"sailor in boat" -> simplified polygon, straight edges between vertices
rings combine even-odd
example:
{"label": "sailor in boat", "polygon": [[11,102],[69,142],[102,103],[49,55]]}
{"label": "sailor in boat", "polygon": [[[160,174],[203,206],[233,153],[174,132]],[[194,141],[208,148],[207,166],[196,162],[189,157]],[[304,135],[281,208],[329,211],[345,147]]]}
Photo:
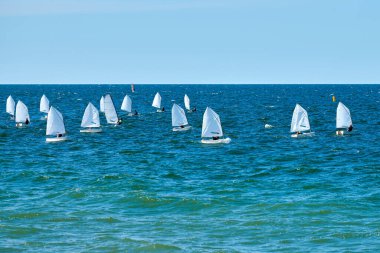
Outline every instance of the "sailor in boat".
{"label": "sailor in boat", "polygon": [[196,107],[195,106],[192,110],[192,112],[195,112],[196,111]]}
{"label": "sailor in boat", "polygon": [[29,119],[26,119],[25,124],[28,125],[29,123]]}
{"label": "sailor in boat", "polygon": [[138,114],[137,110],[135,110],[133,115],[137,116]]}
{"label": "sailor in boat", "polygon": [[165,110],[165,108],[163,106],[161,110],[163,113]]}
{"label": "sailor in boat", "polygon": [[180,128],[184,128],[184,125],[181,125]]}
{"label": "sailor in boat", "polygon": [[219,138],[219,136],[214,136],[213,135],[212,140],[218,140]]}
{"label": "sailor in boat", "polygon": [[351,132],[353,130],[353,126],[351,125],[350,125],[347,130],[349,132]]}
{"label": "sailor in boat", "polygon": [[118,125],[122,124],[122,118],[119,118],[116,124]]}
{"label": "sailor in boat", "polygon": [[63,134],[59,133],[57,134],[57,138],[63,137]]}

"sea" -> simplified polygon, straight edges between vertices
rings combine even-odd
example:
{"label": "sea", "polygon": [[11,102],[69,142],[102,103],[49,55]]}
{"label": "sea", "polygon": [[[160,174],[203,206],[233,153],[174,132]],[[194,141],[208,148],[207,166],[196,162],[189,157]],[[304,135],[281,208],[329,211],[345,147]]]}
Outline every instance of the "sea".
{"label": "sea", "polygon": [[[380,252],[380,85],[135,85],[136,92],[132,94],[130,85],[0,85],[0,103],[3,107],[0,117],[0,252],[281,252]],[[123,123],[118,126],[108,125],[101,112],[102,134],[80,134],[82,115],[89,101],[98,108],[101,96],[110,93]],[[44,94],[63,115],[68,140],[60,143],[45,143],[46,122],[39,110],[40,97]],[[232,139],[230,144],[208,145],[200,143],[203,113],[208,106],[219,114],[225,136]],[[307,110],[314,137],[291,139],[289,130],[294,107],[298,103]],[[174,102],[183,107],[183,98],[187,93],[196,112],[186,114],[192,129],[186,132],[173,132],[171,124],[171,108]],[[29,109],[31,121],[29,127],[18,129],[5,111],[6,100],[9,95],[24,102]],[[343,136],[335,136],[336,111],[339,100],[350,109],[354,127],[352,132]],[[120,109],[123,98],[127,93],[133,101],[132,107],[140,113],[137,117],[126,116]],[[165,113],[158,113],[151,105],[157,91],[161,94]],[[270,124],[274,128],[266,129],[264,124]]]}

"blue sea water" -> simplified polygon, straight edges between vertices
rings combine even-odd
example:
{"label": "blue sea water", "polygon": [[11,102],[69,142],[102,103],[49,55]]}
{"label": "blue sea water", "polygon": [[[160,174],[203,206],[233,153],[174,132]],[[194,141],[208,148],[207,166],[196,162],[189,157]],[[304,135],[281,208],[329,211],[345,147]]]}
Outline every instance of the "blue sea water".
{"label": "blue sea water", "polygon": [[[131,94],[129,85],[1,85],[0,90],[0,104],[4,105],[0,118],[0,252],[380,252],[380,85],[136,85],[136,92]],[[99,134],[79,134],[81,118],[88,101],[99,107],[100,96],[111,92],[118,111],[125,93],[133,99],[133,106],[141,115],[137,117],[123,117],[124,123],[117,127],[107,125],[102,114],[103,133]],[[54,144],[45,142],[46,121],[40,120],[39,99],[45,93],[52,104],[62,112],[70,141]],[[200,143],[202,116],[207,105],[213,108],[220,116],[225,135],[233,140],[229,145],[208,146]],[[186,115],[193,129],[187,133],[172,132],[170,108],[174,100],[182,106],[185,92],[198,112]],[[300,103],[308,112],[314,138],[291,139],[289,131],[292,112],[296,103]],[[31,117],[31,127],[17,130],[5,111],[5,101],[9,95],[21,100],[28,106]],[[331,101],[332,93],[350,109],[354,126],[353,133],[341,137],[335,136],[335,116],[337,104]],[[156,92],[160,92],[166,113],[156,113],[151,103]],[[275,128],[265,129],[264,124],[271,124]]]}

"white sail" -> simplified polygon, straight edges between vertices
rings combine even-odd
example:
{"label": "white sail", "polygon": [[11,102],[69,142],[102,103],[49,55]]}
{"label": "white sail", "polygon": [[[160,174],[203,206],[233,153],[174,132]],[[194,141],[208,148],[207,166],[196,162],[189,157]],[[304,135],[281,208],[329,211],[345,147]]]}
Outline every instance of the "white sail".
{"label": "white sail", "polygon": [[104,114],[104,97],[102,96],[100,100],[100,112],[103,112]]}
{"label": "white sail", "polygon": [[18,123],[25,123],[27,119],[30,123],[29,112],[28,114],[28,109],[25,104],[21,101],[18,101],[16,107],[15,118],[15,122]]}
{"label": "white sail", "polygon": [[179,106],[177,104],[173,104],[172,111],[172,126],[175,127],[183,126],[188,125],[188,123],[184,110]]}
{"label": "white sail", "polygon": [[191,110],[190,105],[190,101],[189,97],[185,94],[184,99],[185,108],[188,110]]}
{"label": "white sail", "polygon": [[342,103],[340,101],[337,108],[336,123],[336,128],[340,129],[341,128],[347,128],[352,125],[352,121],[349,109]]}
{"label": "white sail", "polygon": [[81,125],[81,127],[100,127],[99,111],[97,109],[92,103],[89,103],[85,110],[82,120]]}
{"label": "white sail", "polygon": [[48,115],[47,120],[46,135],[50,135],[65,134],[65,128],[62,114],[56,109],[52,106],[51,105]]}
{"label": "white sail", "polygon": [[15,102],[12,97],[13,96],[9,96],[7,99],[6,104],[6,112],[13,116],[14,116],[15,110]]}
{"label": "white sail", "polygon": [[290,132],[301,132],[310,130],[310,125],[308,117],[308,115],[305,109],[303,108],[298,104],[297,103],[293,113]]}
{"label": "white sail", "polygon": [[206,138],[219,136],[218,137],[224,136],[223,135],[223,130],[222,132],[221,122],[218,114],[214,112],[211,108],[207,107],[203,116],[202,131],[202,137],[206,137]]}
{"label": "white sail", "polygon": [[41,97],[40,104],[40,112],[48,113],[49,111],[49,102],[48,98],[44,95]]}
{"label": "white sail", "polygon": [[127,95],[126,95],[123,100],[121,107],[121,110],[126,111],[130,113],[132,112],[132,102],[131,98]]}
{"label": "white sail", "polygon": [[161,97],[159,93],[157,92],[155,96],[153,101],[152,106],[157,108],[160,109],[161,107]]}
{"label": "white sail", "polygon": [[104,110],[107,123],[112,124],[117,124],[118,120],[118,116],[113,102],[111,97],[108,93],[104,98]]}

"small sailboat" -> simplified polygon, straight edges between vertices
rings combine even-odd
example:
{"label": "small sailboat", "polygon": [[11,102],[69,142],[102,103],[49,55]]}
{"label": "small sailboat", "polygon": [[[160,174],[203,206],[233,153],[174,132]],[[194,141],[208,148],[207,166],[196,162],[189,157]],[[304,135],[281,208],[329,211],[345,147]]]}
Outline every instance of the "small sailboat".
{"label": "small sailboat", "polygon": [[121,110],[128,112],[128,116],[130,116],[137,115],[137,111],[134,112],[136,113],[132,113],[132,102],[131,98],[127,95],[126,95],[123,100],[121,107]]}
{"label": "small sailboat", "polygon": [[190,129],[191,127],[188,123],[184,110],[179,106],[177,104],[173,104],[172,111],[172,121],[173,131],[185,131]]}
{"label": "small sailboat", "polygon": [[165,110],[163,106],[161,109],[161,95],[157,92],[154,98],[152,105],[153,107],[157,108],[157,112],[164,112]]}
{"label": "small sailboat", "polygon": [[290,132],[292,132],[291,137],[295,138],[300,137],[312,136],[313,134],[310,130],[310,125],[308,117],[307,111],[298,104],[297,103],[293,113]]}
{"label": "small sailboat", "polygon": [[195,106],[193,109],[191,109],[190,104],[190,100],[188,96],[186,95],[188,94],[185,94],[184,99],[184,103],[185,107],[189,113],[197,111],[196,110]]}
{"label": "small sailboat", "polygon": [[7,98],[6,105],[6,112],[11,115],[11,119],[13,119],[15,114],[15,102],[11,95]]}
{"label": "small sailboat", "polygon": [[131,85],[131,92],[134,93],[135,92],[135,88],[133,82]]}
{"label": "small sailboat", "polygon": [[48,115],[47,119],[46,134],[48,136],[56,136],[54,137],[48,137],[46,138],[46,142],[58,142],[67,140],[65,128],[62,114],[56,109],[52,106],[51,105]]}
{"label": "small sailboat", "polygon": [[228,143],[232,142],[230,138],[222,138],[223,136],[223,131],[221,126],[221,122],[218,114],[215,112],[209,107],[207,107],[204,113],[203,118],[202,129],[202,133],[201,137],[202,137],[201,143],[208,144],[213,144]]}
{"label": "small sailboat", "polygon": [[89,103],[85,110],[82,120],[81,124],[81,128],[82,127],[86,129],[81,129],[80,132],[85,133],[97,133],[102,132],[102,129],[100,127],[100,123],[99,112],[95,106],[91,103]]}
{"label": "small sailboat", "polygon": [[339,101],[337,109],[336,122],[336,135],[344,135],[345,130],[349,132],[351,132],[353,128],[352,120],[351,117],[349,109],[342,103],[340,102]]}
{"label": "small sailboat", "polygon": [[121,119],[119,119],[117,113],[112,99],[109,93],[104,98],[104,110],[106,119],[108,124],[112,124],[117,125],[121,124]]}
{"label": "small sailboat", "polygon": [[100,112],[104,113],[104,96],[102,96],[100,100]]}
{"label": "small sailboat", "polygon": [[40,112],[46,113],[46,116],[45,114],[44,119],[48,118],[47,117],[47,115],[49,111],[49,101],[47,97],[46,97],[44,93],[40,100]]}
{"label": "small sailboat", "polygon": [[21,101],[19,100],[17,103],[16,107],[15,116],[16,127],[24,127],[30,123],[30,119],[28,111],[28,109],[25,104]]}

